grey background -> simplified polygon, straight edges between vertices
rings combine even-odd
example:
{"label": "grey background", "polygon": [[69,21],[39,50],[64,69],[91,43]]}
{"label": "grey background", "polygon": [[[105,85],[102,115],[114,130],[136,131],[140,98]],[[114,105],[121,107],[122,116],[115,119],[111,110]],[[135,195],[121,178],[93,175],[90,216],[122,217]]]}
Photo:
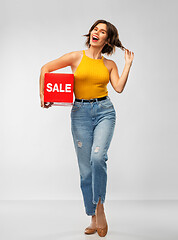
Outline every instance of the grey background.
{"label": "grey background", "polygon": [[[135,53],[135,56],[124,91],[120,94],[116,93],[109,82],[108,89],[109,95],[115,107],[117,115],[117,121],[115,131],[108,154],[108,172],[107,199],[178,199],[178,175],[177,148],[178,132],[177,125],[178,119],[177,102],[177,44],[178,40],[177,25],[177,1],[118,1],[114,0],[68,1],[31,1],[12,1],[1,2],[0,15],[0,47],[1,85],[0,92],[1,100],[0,137],[0,200],[31,199],[82,199],[79,183],[79,172],[70,129],[70,113],[71,107],[55,107],[48,109],[40,108],[39,85],[40,68],[46,63],[59,57],[68,52],[85,49],[85,37],[81,36],[87,33],[92,24],[99,19],[106,19],[115,25],[119,32],[120,39],[124,46]],[[123,50],[116,49],[116,53],[110,57],[104,56],[116,61],[120,76],[125,63]],[[67,68],[55,71],[71,73],[71,68]]]}

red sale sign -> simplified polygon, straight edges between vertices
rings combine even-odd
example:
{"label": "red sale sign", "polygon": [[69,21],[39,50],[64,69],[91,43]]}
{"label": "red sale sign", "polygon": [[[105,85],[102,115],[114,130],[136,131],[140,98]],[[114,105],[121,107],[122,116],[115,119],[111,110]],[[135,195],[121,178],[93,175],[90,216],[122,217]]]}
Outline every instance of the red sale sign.
{"label": "red sale sign", "polygon": [[72,105],[73,103],[73,90],[74,78],[74,74],[62,73],[45,73],[44,80],[44,102],[53,102],[55,106],[56,105]]}

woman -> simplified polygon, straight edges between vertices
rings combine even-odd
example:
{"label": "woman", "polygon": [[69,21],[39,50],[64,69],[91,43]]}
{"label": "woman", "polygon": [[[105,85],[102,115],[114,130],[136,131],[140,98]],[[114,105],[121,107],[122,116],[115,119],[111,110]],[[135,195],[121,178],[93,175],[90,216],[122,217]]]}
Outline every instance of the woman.
{"label": "woman", "polygon": [[[91,224],[85,230],[85,234],[91,234],[97,231],[98,235],[102,237],[106,235],[108,230],[108,226],[104,210],[104,204],[106,192],[107,174],[107,166],[106,162],[108,159],[107,152],[114,132],[116,117],[116,113],[113,105],[108,95],[107,86],[109,80],[116,93],[121,93],[125,86],[132,63],[134,57],[134,53],[123,47],[119,38],[117,29],[110,22],[103,20],[97,20],[90,29],[88,34],[83,35],[87,37],[86,45],[89,49],[85,50],[72,52],[66,54],[61,57],[46,64],[41,68],[40,87],[41,107],[48,108],[52,105],[44,102],[44,73],[70,66],[74,75],[74,90],[75,98],[73,106],[71,110],[71,129],[80,172],[80,185],[83,196],[84,203],[86,214],[91,217]],[[115,45],[125,51],[125,65],[121,77],[119,77],[117,66],[115,62],[103,57],[101,53],[111,55],[115,50]]]}

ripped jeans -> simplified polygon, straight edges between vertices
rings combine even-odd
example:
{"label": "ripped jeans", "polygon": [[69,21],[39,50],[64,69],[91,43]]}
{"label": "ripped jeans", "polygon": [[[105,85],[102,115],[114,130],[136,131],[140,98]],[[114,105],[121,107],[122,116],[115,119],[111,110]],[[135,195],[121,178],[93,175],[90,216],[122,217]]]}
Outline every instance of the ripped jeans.
{"label": "ripped jeans", "polygon": [[106,162],[108,159],[107,153],[113,134],[115,126],[116,118],[116,113],[113,105],[108,95],[106,99],[99,101],[98,102],[97,98],[95,102],[79,102],[75,101],[71,110],[71,128],[75,150],[77,155],[78,164],[80,173],[80,185],[83,196],[85,211],[87,215],[95,215],[95,210],[100,197],[103,204],[105,200],[107,180],[107,166]]}

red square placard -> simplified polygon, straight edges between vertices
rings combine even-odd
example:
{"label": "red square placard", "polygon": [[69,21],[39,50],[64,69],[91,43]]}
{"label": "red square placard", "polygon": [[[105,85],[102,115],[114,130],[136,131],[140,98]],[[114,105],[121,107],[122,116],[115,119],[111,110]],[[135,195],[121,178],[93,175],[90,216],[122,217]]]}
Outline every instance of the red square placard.
{"label": "red square placard", "polygon": [[73,104],[73,90],[74,78],[74,74],[62,73],[45,73],[44,80],[44,102],[53,102],[55,106],[56,105],[65,105],[69,105]]}

